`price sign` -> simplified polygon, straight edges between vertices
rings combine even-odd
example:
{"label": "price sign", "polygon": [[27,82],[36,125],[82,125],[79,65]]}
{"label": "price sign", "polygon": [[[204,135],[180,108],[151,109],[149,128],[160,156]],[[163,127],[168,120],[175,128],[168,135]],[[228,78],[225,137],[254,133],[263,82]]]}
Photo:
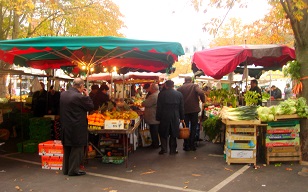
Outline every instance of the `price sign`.
{"label": "price sign", "polygon": [[124,129],[124,120],[105,120],[104,129]]}

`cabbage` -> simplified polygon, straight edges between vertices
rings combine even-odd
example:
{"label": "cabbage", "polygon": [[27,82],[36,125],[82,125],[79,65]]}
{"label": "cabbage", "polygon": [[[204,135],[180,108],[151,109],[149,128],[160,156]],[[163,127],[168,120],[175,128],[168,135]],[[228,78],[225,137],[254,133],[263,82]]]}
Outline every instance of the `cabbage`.
{"label": "cabbage", "polygon": [[274,115],[273,114],[269,114],[268,117],[268,121],[273,121],[274,119]]}
{"label": "cabbage", "polygon": [[268,114],[259,114],[259,119],[263,122],[267,122],[268,120]]}

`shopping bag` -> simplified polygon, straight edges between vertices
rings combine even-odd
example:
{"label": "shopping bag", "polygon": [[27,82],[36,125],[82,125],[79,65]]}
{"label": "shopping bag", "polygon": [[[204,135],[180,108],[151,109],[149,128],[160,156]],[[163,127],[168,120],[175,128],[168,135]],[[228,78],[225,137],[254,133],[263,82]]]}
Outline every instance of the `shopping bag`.
{"label": "shopping bag", "polygon": [[151,145],[152,143],[152,141],[150,131],[149,129],[143,129],[145,130],[140,130],[139,133],[141,137],[142,145],[142,147],[147,147]]}

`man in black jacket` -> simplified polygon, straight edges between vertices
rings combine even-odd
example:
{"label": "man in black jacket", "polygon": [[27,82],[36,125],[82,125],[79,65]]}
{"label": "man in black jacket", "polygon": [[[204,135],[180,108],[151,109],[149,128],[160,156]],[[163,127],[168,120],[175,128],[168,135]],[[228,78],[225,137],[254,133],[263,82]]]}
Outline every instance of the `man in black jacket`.
{"label": "man in black jacket", "polygon": [[79,170],[80,165],[83,159],[84,153],[84,147],[87,145],[88,131],[87,112],[93,110],[94,106],[86,88],[84,86],[84,81],[80,78],[75,78],[73,82],[73,87],[70,87],[69,90],[61,93],[60,102],[60,119],[62,131],[61,134],[61,138],[64,151],[62,171],[64,175],[77,176],[87,174],[83,171]]}
{"label": "man in black jacket", "polygon": [[182,94],[174,89],[174,82],[168,79],[165,83],[165,89],[159,93],[157,102],[156,121],[160,121],[159,128],[159,133],[161,141],[161,151],[158,153],[161,155],[167,152],[167,147],[168,139],[169,137],[169,142],[170,154],[173,155],[178,153],[177,148],[177,138],[179,135],[179,127],[180,121],[184,122],[184,107],[183,98]]}

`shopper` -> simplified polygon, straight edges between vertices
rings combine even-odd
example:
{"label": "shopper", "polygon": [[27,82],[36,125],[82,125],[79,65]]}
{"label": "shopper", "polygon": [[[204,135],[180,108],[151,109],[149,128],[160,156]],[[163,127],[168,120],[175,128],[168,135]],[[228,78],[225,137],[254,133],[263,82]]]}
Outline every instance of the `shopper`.
{"label": "shopper", "polygon": [[79,169],[81,164],[84,156],[84,149],[87,144],[88,135],[87,112],[93,110],[94,106],[86,88],[84,86],[84,81],[80,78],[75,78],[73,82],[73,86],[69,88],[69,90],[61,93],[60,102],[60,120],[62,129],[61,136],[64,151],[62,171],[64,175],[75,176],[85,175],[87,173]]}
{"label": "shopper", "polygon": [[143,90],[145,90],[146,94],[146,97],[144,98],[148,98],[151,93],[150,90],[150,86],[151,84],[150,83],[146,83],[145,85],[144,83]]}
{"label": "shopper", "polygon": [[54,86],[52,85],[49,90],[48,95],[48,104],[47,113],[50,115],[59,115],[59,108],[60,96],[60,92],[55,90],[54,91]]}
{"label": "shopper", "polygon": [[32,106],[31,108],[33,112],[34,117],[42,117],[47,114],[47,96],[48,94],[46,90],[45,89],[45,84],[42,82],[40,82],[41,88],[39,91],[34,92],[32,99]]}
{"label": "shopper", "polygon": [[285,96],[285,100],[287,100],[287,99],[292,97],[292,90],[289,83],[287,83],[285,89],[284,90]]}
{"label": "shopper", "polygon": [[258,86],[258,81],[256,80],[251,80],[250,85],[251,83],[251,87],[249,91],[254,91],[258,93],[259,93],[259,95],[257,105],[262,106],[262,94],[261,90]]}
{"label": "shopper", "polygon": [[271,97],[274,99],[281,99],[282,98],[282,94],[280,89],[274,85],[271,87]]}
{"label": "shopper", "polygon": [[177,138],[179,135],[179,127],[180,121],[184,123],[184,106],[183,95],[179,92],[174,89],[174,82],[171,80],[167,80],[165,83],[165,90],[159,93],[157,103],[156,120],[160,121],[159,130],[159,134],[161,141],[161,151],[158,153],[162,155],[167,152],[167,144],[169,138],[169,153],[173,155],[178,153],[177,148]]}
{"label": "shopper", "polygon": [[146,100],[142,102],[142,106],[145,107],[144,114],[144,116],[145,124],[146,122],[149,126],[152,142],[151,147],[156,149],[159,148],[159,137],[158,135],[159,121],[156,120],[156,116],[157,100],[159,92],[159,86],[156,84],[150,84],[148,90],[148,94],[150,94],[146,99]]}
{"label": "shopper", "polygon": [[186,126],[191,128],[190,129],[190,135],[189,139],[184,139],[183,150],[188,151],[194,151],[196,150],[195,143],[196,139],[198,123],[199,118],[198,117],[198,113],[201,111],[200,106],[200,100],[203,104],[205,101],[205,94],[203,90],[196,84],[195,85],[192,81],[192,77],[185,77],[185,81],[183,85],[177,89],[178,91],[182,93],[184,100],[184,110],[185,118],[184,118]]}

